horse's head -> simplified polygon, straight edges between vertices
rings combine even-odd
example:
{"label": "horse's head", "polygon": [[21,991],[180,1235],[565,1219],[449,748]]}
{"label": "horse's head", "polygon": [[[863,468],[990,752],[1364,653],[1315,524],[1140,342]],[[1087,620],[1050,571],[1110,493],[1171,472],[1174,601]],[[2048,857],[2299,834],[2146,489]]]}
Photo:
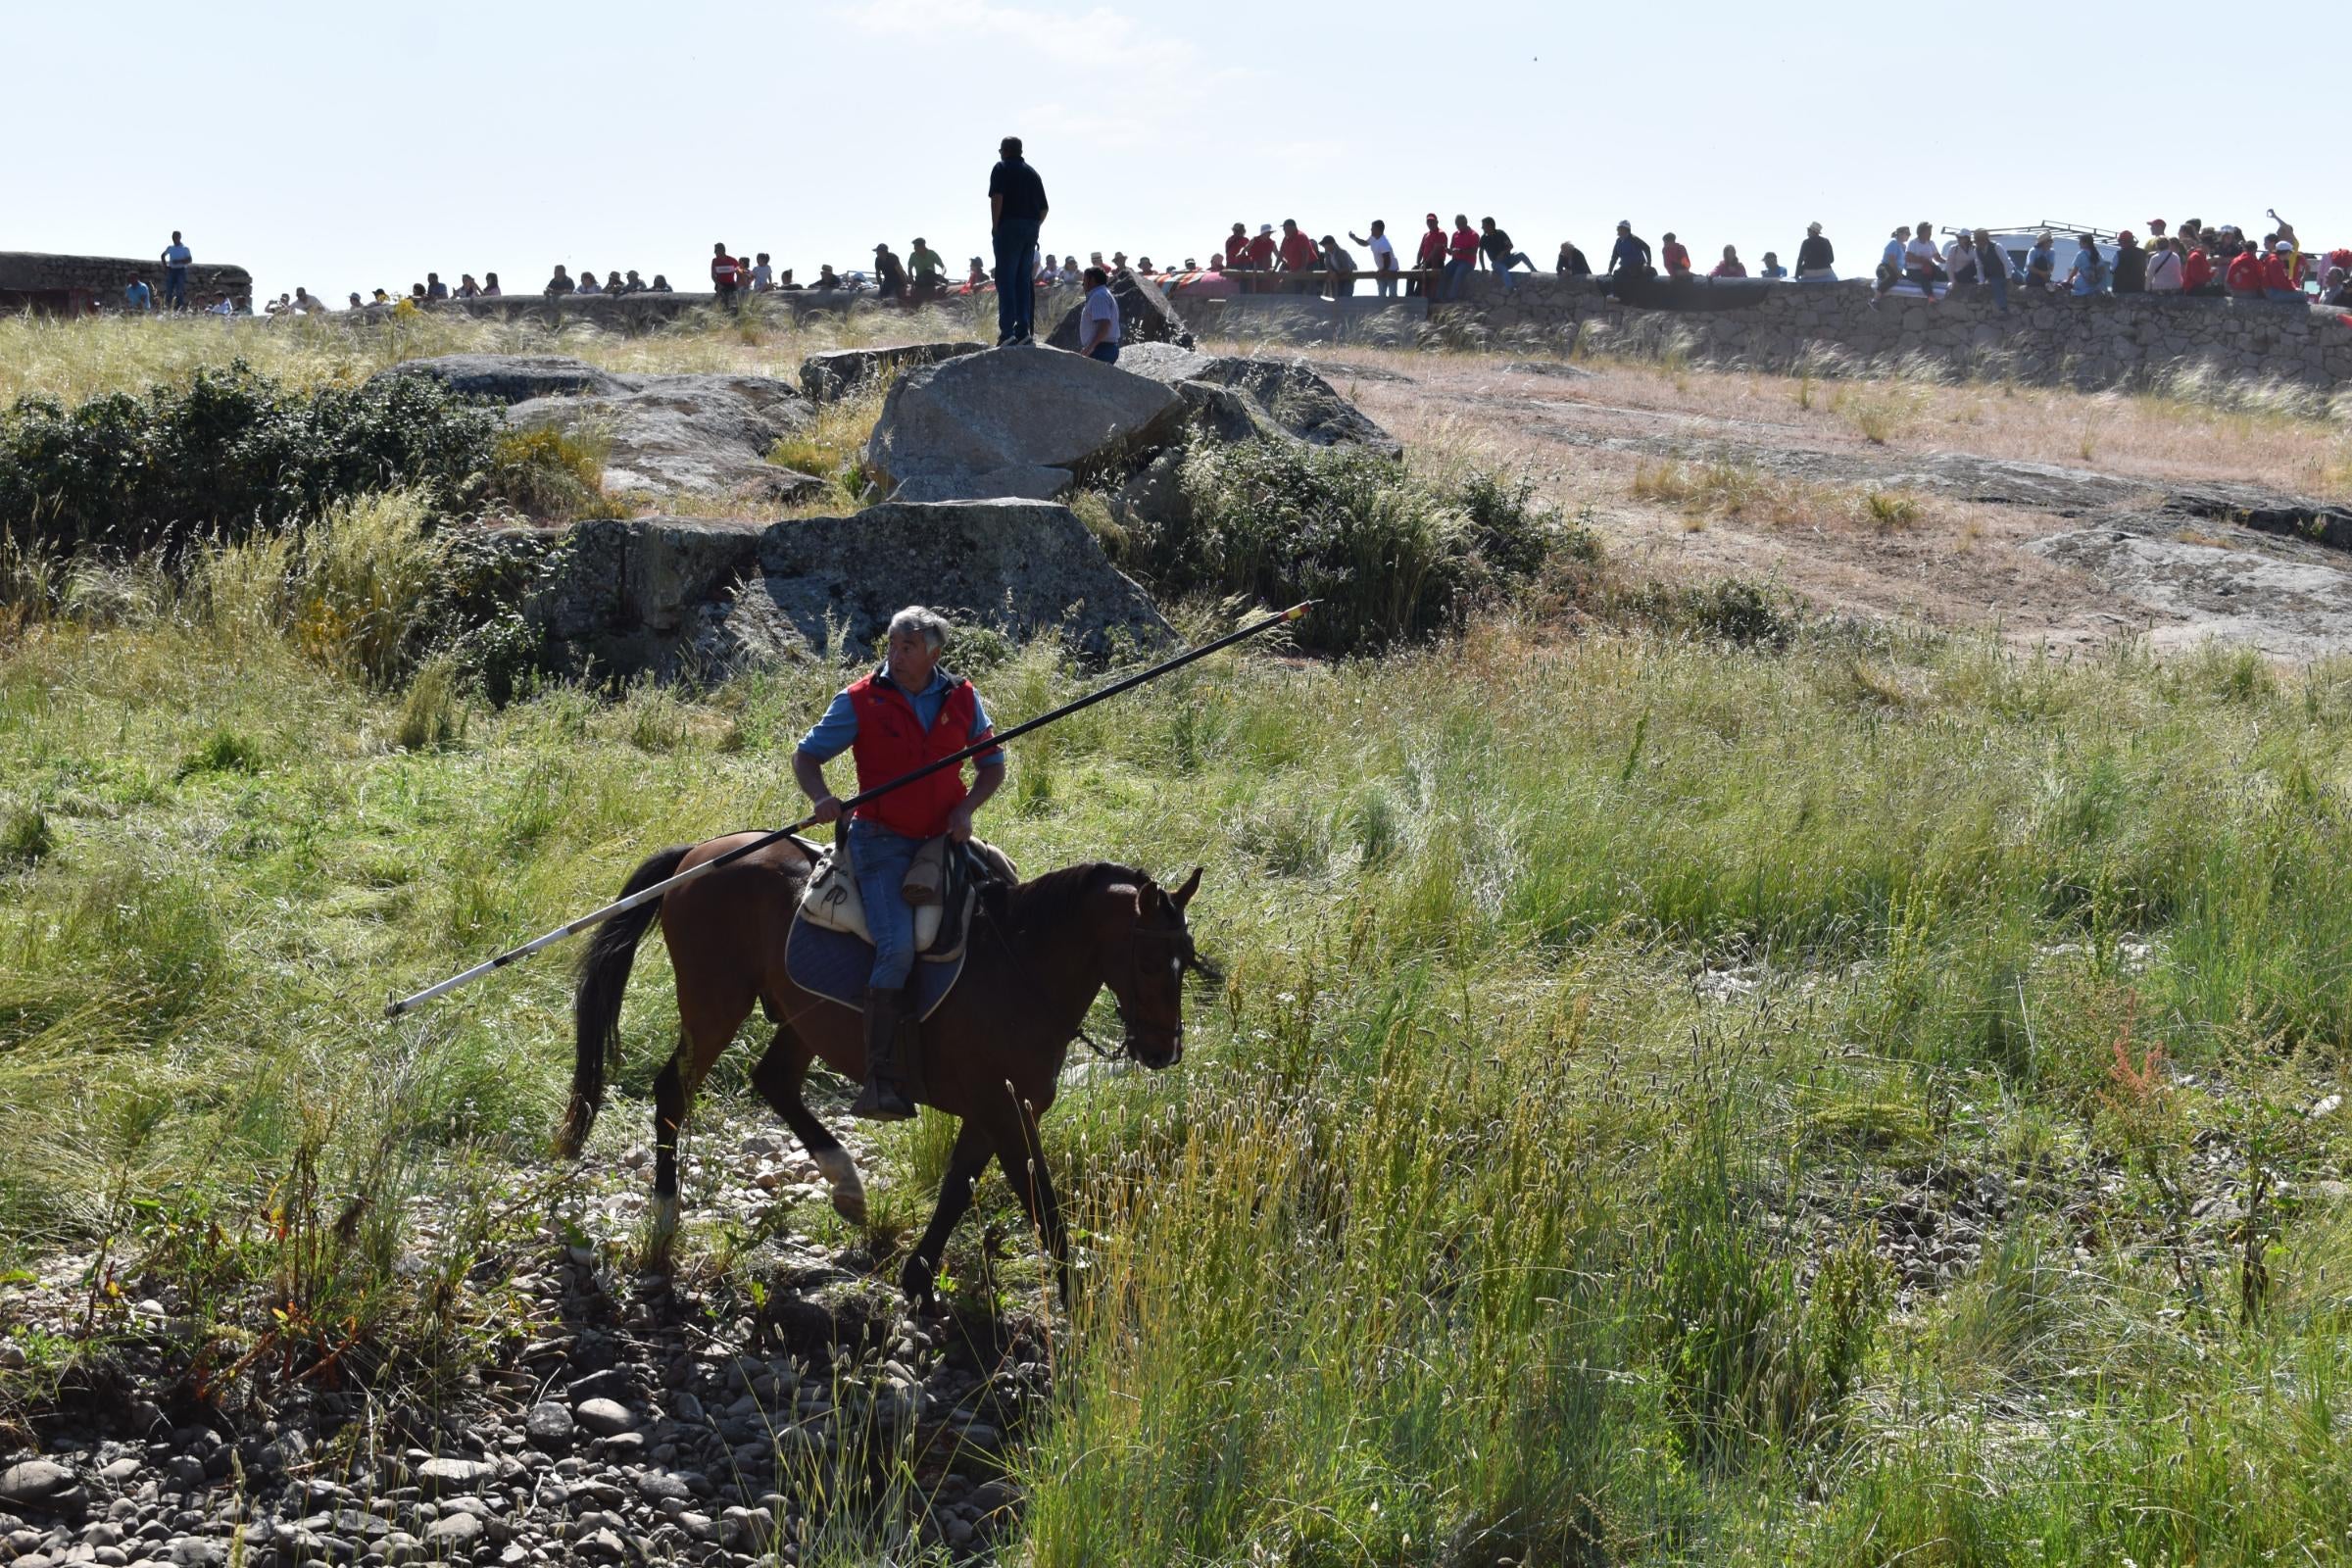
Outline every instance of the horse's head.
{"label": "horse's head", "polygon": [[1114,995],[1123,1029],[1125,1053],[1150,1069],[1165,1068],[1182,1059],[1182,993],[1188,971],[1215,980],[1216,970],[1199,956],[1187,924],[1185,909],[1200,883],[1202,872],[1198,866],[1181,886],[1171,894],[1147,877],[1134,890],[1136,908],[1132,923],[1113,939],[1107,982]]}

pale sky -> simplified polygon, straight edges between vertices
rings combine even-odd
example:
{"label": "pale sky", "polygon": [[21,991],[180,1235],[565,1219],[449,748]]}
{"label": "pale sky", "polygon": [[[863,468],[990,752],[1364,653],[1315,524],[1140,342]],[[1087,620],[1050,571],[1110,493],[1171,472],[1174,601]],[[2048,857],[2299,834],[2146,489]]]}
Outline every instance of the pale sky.
{"label": "pale sky", "polygon": [[301,284],[325,297],[495,269],[511,292],[537,290],[552,266],[665,271],[679,287],[704,286],[713,241],[801,270],[866,266],[874,243],[924,235],[957,269],[986,247],[986,177],[1001,134],[1022,134],[1054,204],[1043,248],[1202,258],[1235,220],[1362,233],[1375,216],[1408,236],[1428,210],[1494,217],[1544,268],[1572,236],[1600,264],[1619,217],[1652,241],[1672,228],[1706,268],[1725,242],[1790,261],[1809,218],[1824,220],[1844,271],[1865,270],[1895,221],[2010,225],[2047,219],[2140,230],[2151,216],[2261,225],[2273,205],[2314,245],[2352,244],[2352,191],[2331,115],[2347,47],[2323,26],[2205,6],[2046,4],[1567,6],[1541,3],[1055,6],[902,0],[826,5],[613,4],[347,7],[131,2],[89,11],[26,4],[12,9],[0,97],[0,248],[154,257],[178,226],[200,260],[243,264],[268,297]]}

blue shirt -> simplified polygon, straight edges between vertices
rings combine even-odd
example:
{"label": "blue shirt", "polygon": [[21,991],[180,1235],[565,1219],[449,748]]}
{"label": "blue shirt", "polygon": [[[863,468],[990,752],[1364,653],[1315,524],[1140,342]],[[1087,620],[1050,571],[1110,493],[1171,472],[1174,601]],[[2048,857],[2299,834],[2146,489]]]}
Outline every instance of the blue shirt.
{"label": "blue shirt", "polygon": [[2085,296],[2101,292],[2098,276],[2103,265],[2101,259],[2094,251],[2079,249],[2072,272],[2072,293],[2077,296]]}
{"label": "blue shirt", "polygon": [[174,269],[185,269],[191,261],[191,251],[183,244],[174,244],[168,247],[164,254],[163,259],[168,267]]}
{"label": "blue shirt", "polygon": [[[797,751],[808,755],[820,763],[830,760],[854,745],[859,727],[855,707],[846,689],[837,694],[823,715],[799,744]],[[944,670],[935,668],[932,678],[922,691],[908,696],[917,719],[927,733],[935,721],[951,688],[951,678]],[[966,739],[968,745],[979,740],[994,726],[975,688],[973,722]],[[1001,746],[980,755],[972,760],[980,767],[1003,766],[1004,755]],[[877,672],[876,680],[886,685],[894,685],[886,672]]]}
{"label": "blue shirt", "polygon": [[151,308],[152,292],[148,285],[141,281],[128,285],[124,292],[125,305],[133,311],[145,311]]}

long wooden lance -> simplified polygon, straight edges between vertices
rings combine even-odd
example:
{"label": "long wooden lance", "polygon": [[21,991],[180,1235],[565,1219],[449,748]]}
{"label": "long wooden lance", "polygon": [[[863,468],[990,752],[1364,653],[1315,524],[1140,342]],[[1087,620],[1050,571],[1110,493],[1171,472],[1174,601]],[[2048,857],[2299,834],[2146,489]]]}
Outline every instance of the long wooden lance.
{"label": "long wooden lance", "polygon": [[[385,1017],[396,1017],[557,943],[667,894],[675,889],[819,823],[812,814],[775,830],[583,916],[414,994],[387,1002]],[[839,805],[841,816],[888,793],[1024,736],[1091,706],[1160,677],[1207,656],[1272,628],[1301,618],[1315,602],[1306,601],[1227,634],[898,777],[858,793]]]}

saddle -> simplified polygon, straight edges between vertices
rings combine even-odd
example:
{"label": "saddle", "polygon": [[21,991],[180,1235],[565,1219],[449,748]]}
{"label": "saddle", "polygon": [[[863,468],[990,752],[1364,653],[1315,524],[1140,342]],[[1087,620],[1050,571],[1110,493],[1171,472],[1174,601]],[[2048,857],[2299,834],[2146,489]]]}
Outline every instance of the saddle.
{"label": "saddle", "polygon": [[[795,840],[814,864],[798,910],[786,934],[786,972],[804,991],[861,1012],[872,960],[872,942],[844,836],[834,847]],[[983,883],[1017,881],[1017,871],[1003,852],[977,842],[959,846],[941,839],[929,842],[906,880],[924,902],[915,902],[918,960],[907,986],[909,1014],[914,1020],[927,1020],[956,985],[969,948],[968,935]],[[919,1102],[920,1052],[908,1050],[901,1072]]]}
{"label": "saddle", "polygon": [[[962,846],[941,837],[923,842],[902,885],[902,893],[914,911],[914,947],[921,961],[954,963],[962,957],[979,890],[985,882],[1018,880],[1011,861],[999,849],[976,840]],[[830,846],[815,850],[815,864],[807,882],[797,918],[802,922],[850,935],[871,946],[871,934],[846,833]]]}

